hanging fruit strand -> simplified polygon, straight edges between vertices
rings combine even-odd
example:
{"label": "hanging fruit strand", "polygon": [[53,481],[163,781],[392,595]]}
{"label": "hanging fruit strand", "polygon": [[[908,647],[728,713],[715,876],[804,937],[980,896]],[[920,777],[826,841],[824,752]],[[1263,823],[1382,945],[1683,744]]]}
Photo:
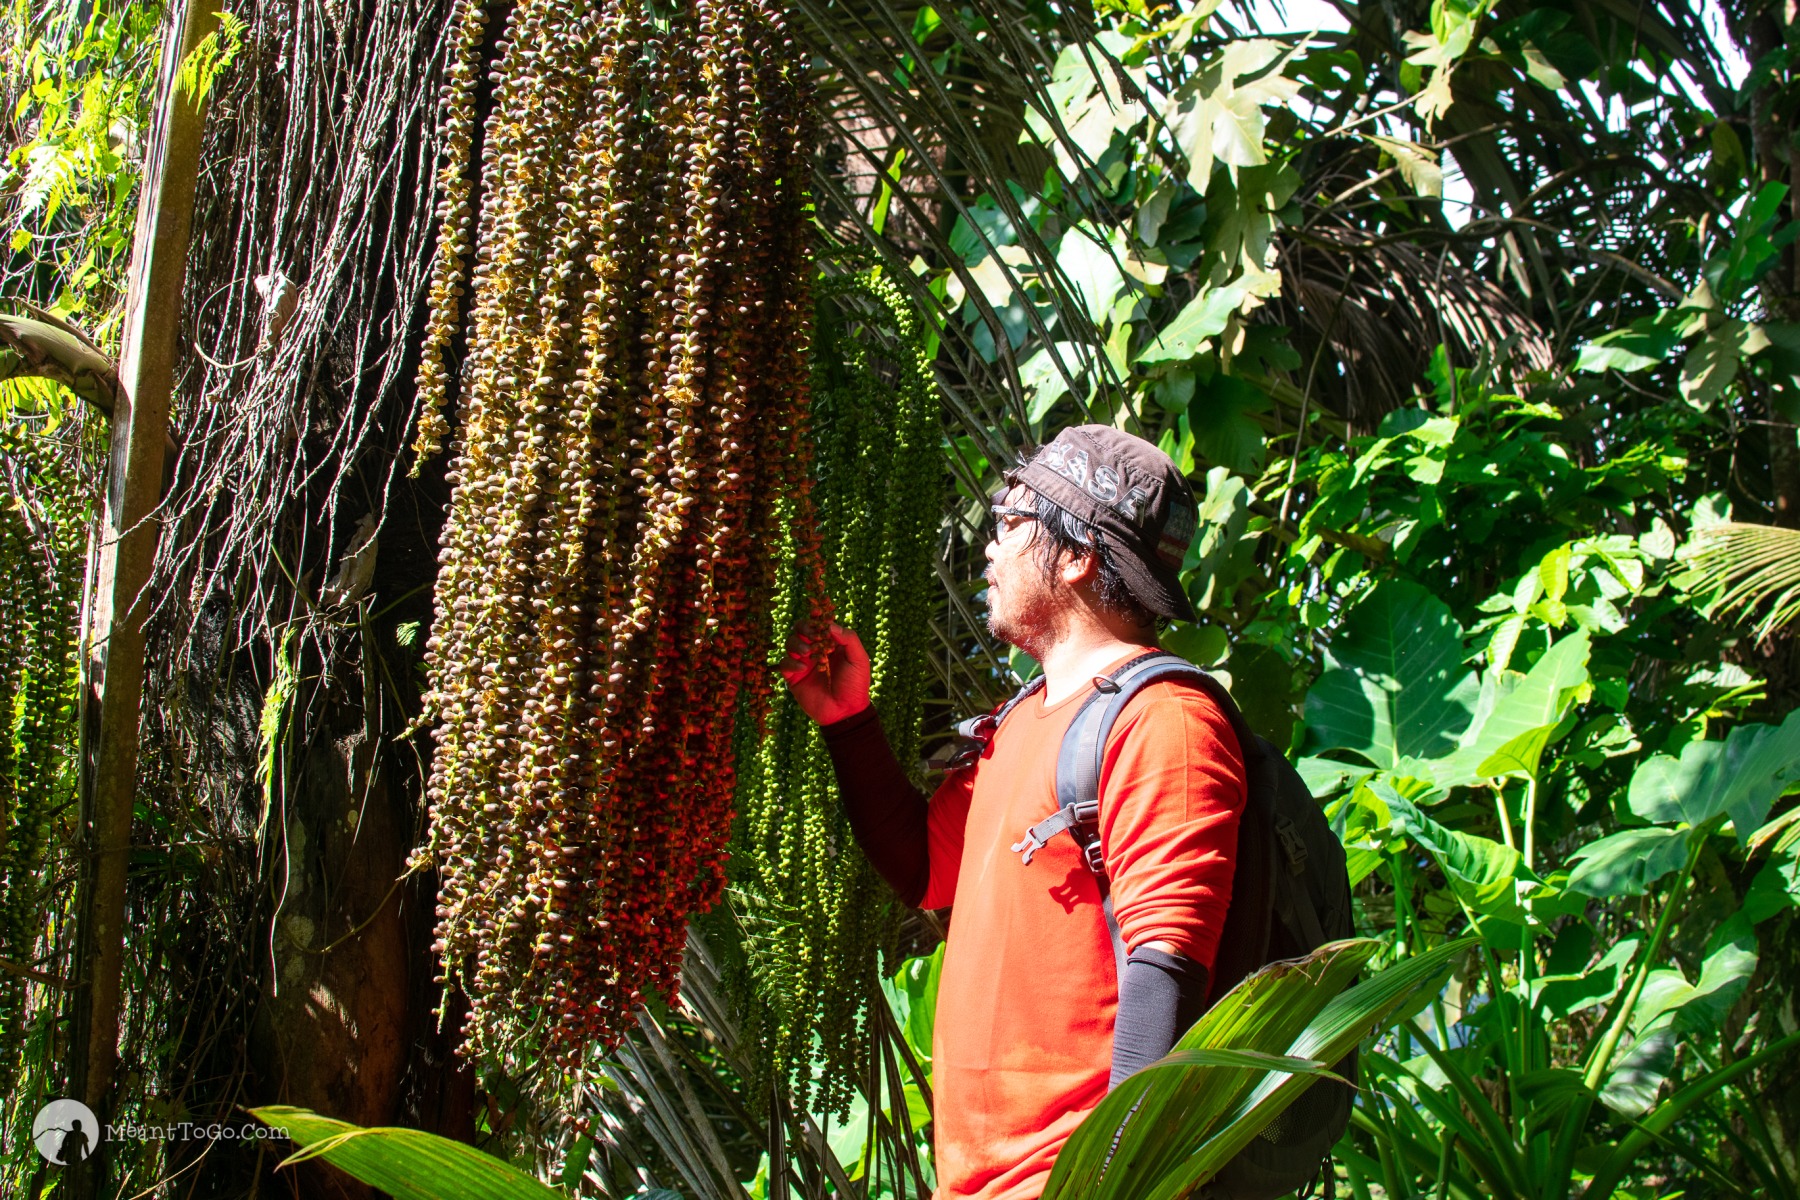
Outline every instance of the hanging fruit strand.
{"label": "hanging fruit strand", "polygon": [[[447,199],[425,360],[420,372],[421,453],[436,443],[457,329],[467,330],[434,631],[427,645],[437,742],[429,791],[444,985],[468,994],[467,1049],[502,1053],[524,1037],[564,1066],[621,1037],[645,988],[674,994],[688,915],[719,896],[735,780],[734,728],[741,719],[759,727],[768,698],[769,609],[782,520],[810,521],[806,375],[808,137],[804,72],[778,11],[741,0],[696,0],[657,24],[639,0],[525,0],[497,48],[494,106],[483,135],[478,220],[466,147],[443,166]],[[454,72],[445,121],[454,130],[473,125],[474,70]],[[817,606],[825,595],[815,533],[796,534]],[[457,307],[469,223],[475,224],[466,319]],[[462,10],[458,46],[481,40],[474,9]]]}
{"label": "hanging fruit strand", "polygon": [[[791,522],[782,544],[776,624],[805,617],[813,590],[806,554],[816,553],[842,621],[860,632],[872,655],[873,697],[901,761],[914,759],[920,727],[933,541],[941,508],[936,394],[929,371],[929,347],[897,288],[873,271],[827,278],[819,290],[810,370],[815,454],[806,502],[816,506],[816,524]],[[879,991],[879,953],[892,950],[899,910],[852,840],[818,728],[786,697],[771,712],[766,737],[745,747],[732,865],[747,953],[737,990],[760,1073],[750,1093],[763,1096],[771,1079],[785,1079],[797,1102],[841,1112],[866,1069],[868,1003]],[[802,542],[812,527],[823,533],[823,544]]]}

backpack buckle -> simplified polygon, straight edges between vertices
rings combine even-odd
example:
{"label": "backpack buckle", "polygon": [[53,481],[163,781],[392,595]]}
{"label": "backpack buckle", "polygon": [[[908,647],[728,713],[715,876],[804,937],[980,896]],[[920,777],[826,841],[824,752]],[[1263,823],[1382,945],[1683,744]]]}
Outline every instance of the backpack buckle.
{"label": "backpack buckle", "polygon": [[958,770],[975,765],[990,744],[998,725],[996,714],[988,713],[963,720],[955,726],[955,740],[935,752],[927,761],[927,768],[939,770]]}
{"label": "backpack buckle", "polygon": [[1072,820],[1067,810],[1060,810],[1028,829],[1021,840],[1012,844],[1011,849],[1021,854],[1023,865],[1029,865],[1035,853],[1044,847],[1053,836],[1071,827]]}
{"label": "backpack buckle", "polygon": [[1304,874],[1308,853],[1308,849],[1293,822],[1286,815],[1276,817],[1275,830],[1290,871],[1294,875]]}
{"label": "backpack buckle", "polygon": [[1105,864],[1101,845],[1097,837],[1082,846],[1083,857],[1086,865],[1092,873],[1104,881],[1106,876]]}

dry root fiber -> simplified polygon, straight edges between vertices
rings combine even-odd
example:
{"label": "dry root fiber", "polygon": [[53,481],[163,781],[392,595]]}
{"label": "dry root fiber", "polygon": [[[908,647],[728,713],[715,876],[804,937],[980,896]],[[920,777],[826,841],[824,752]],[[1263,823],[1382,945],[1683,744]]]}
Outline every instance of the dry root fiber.
{"label": "dry root fiber", "polygon": [[[807,190],[810,166],[804,58],[768,0],[693,0],[665,15],[632,0],[521,0],[501,39],[477,185],[471,170],[477,63],[488,13],[477,0],[460,8],[460,48],[447,98],[443,221],[423,366],[420,451],[428,454],[448,431],[442,413],[455,374],[459,416],[429,658],[436,745],[430,787],[433,859],[441,874],[438,935],[447,981],[470,997],[466,1044],[475,1053],[502,1049],[528,1027],[541,1050],[568,1066],[621,1037],[645,988],[674,992],[688,915],[720,897],[733,791],[736,724],[759,724],[769,699],[769,614],[786,512],[806,593],[823,620],[823,575],[809,502]],[[458,372],[448,359],[461,331],[469,349]]]}

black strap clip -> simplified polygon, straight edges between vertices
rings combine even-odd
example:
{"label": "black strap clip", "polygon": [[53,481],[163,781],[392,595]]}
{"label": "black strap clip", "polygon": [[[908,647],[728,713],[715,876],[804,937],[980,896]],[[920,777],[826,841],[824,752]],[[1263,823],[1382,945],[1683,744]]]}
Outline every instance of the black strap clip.
{"label": "black strap clip", "polygon": [[1293,822],[1285,816],[1278,816],[1275,822],[1275,830],[1290,871],[1294,875],[1304,874],[1308,855],[1308,850],[1302,837]]}

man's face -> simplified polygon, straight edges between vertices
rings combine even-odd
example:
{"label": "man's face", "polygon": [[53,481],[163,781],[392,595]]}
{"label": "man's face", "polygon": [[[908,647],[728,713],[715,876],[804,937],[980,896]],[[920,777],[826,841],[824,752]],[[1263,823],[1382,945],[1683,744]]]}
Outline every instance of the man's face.
{"label": "man's face", "polygon": [[[987,625],[993,636],[1036,656],[1040,648],[1054,641],[1062,625],[1062,615],[1053,584],[1046,580],[1034,544],[1038,526],[1034,518],[1004,511],[996,516],[984,554],[989,562],[984,574],[987,584]],[[1035,509],[1036,497],[1023,485],[1014,485],[1000,498],[998,508]]]}

